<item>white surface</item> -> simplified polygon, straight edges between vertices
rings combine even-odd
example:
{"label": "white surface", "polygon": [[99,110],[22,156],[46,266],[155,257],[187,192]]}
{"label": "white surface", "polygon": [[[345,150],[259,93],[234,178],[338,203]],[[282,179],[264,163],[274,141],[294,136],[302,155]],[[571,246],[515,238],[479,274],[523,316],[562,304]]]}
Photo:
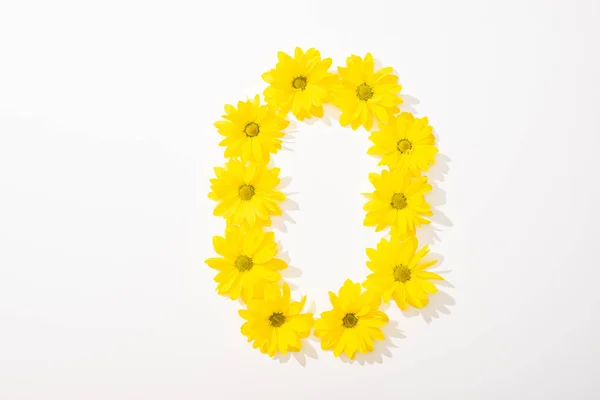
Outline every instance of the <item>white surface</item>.
{"label": "white surface", "polygon": [[[599,399],[599,335],[600,295],[598,153],[600,142],[599,92],[600,6],[597,1],[280,1],[149,2],[141,1],[6,1],[0,4],[0,399],[320,399],[331,398],[414,399]],[[222,233],[223,221],[211,215],[214,205],[207,197],[212,168],[224,161],[213,124],[225,105],[263,90],[260,74],[274,65],[278,49],[291,52],[295,46],[316,46],[339,66],[348,55],[368,52],[399,71],[404,94],[421,101],[413,109],[429,117],[438,134],[443,163],[436,168],[440,191],[430,199],[439,206],[433,250],[444,257],[441,269],[454,287],[444,287],[425,314],[402,315],[392,306],[388,311],[404,335],[363,365],[343,363],[329,352],[310,351],[303,366],[294,358],[283,364],[254,351],[239,333],[238,304],[214,294],[213,272],[202,261],[213,255],[211,236]],[[366,155],[367,134],[322,124],[298,124],[295,143],[276,157],[299,209],[288,208],[287,233],[278,235],[301,276],[289,278],[316,303],[317,312],[327,308],[327,290],[337,290],[345,278],[362,279],[366,273],[364,247],[374,246],[380,236],[363,226],[362,192],[369,190],[367,175],[377,163]]]}

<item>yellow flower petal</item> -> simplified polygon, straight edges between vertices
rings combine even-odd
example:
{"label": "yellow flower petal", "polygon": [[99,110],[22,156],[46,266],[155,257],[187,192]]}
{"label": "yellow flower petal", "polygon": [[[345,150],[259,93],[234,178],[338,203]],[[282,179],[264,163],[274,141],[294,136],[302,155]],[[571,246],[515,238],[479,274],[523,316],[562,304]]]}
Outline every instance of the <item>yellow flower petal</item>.
{"label": "yellow flower petal", "polygon": [[247,302],[247,309],[239,312],[241,317],[253,323],[242,325],[242,333],[247,337],[249,342],[254,342],[252,346],[273,357],[278,352],[284,354],[301,350],[302,344],[300,340],[308,336],[314,321],[311,313],[290,315],[287,311],[295,303],[291,301],[289,287],[286,283],[282,288],[274,284],[266,286],[264,299],[257,299]]}

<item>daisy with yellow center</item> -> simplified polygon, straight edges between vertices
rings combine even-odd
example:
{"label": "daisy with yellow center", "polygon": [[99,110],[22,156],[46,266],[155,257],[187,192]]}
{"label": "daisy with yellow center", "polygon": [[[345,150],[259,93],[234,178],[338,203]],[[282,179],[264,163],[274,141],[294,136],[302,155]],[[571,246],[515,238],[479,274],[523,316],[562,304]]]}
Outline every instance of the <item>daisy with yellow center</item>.
{"label": "daisy with yellow center", "polygon": [[383,123],[387,123],[391,117],[399,111],[397,106],[403,102],[398,94],[402,88],[398,83],[398,77],[393,72],[393,68],[387,67],[375,71],[374,61],[371,54],[367,53],[364,59],[355,55],[348,57],[346,63],[346,67],[338,67],[338,72],[341,79],[335,94],[335,103],[341,110],[340,123],[343,127],[350,125],[354,131],[362,125],[368,132],[372,127],[374,118]]}
{"label": "daisy with yellow center", "polygon": [[214,211],[214,215],[226,217],[228,225],[246,224],[250,226],[259,225],[270,225],[272,215],[281,215],[281,210],[278,203],[285,200],[285,194],[275,189],[279,183],[279,168],[269,168],[263,164],[252,163],[245,165],[238,160],[232,159],[223,168],[219,167],[215,168],[216,179],[211,179],[211,191],[208,197],[219,202]]}
{"label": "daisy with yellow center", "polygon": [[226,146],[225,157],[239,157],[243,162],[251,161],[269,163],[271,153],[276,154],[281,147],[281,139],[284,135],[283,131],[289,124],[285,117],[265,105],[260,105],[260,98],[257,94],[254,99],[243,102],[238,102],[237,109],[231,105],[225,105],[225,112],[224,119],[213,124],[218,128],[219,133],[226,137],[218,145]]}
{"label": "daisy with yellow center", "polygon": [[415,227],[431,223],[423,216],[431,216],[432,214],[429,204],[424,200],[424,194],[432,189],[431,185],[427,183],[427,177],[414,176],[410,173],[397,170],[390,171],[384,170],[381,174],[369,173],[369,179],[375,188],[374,192],[366,195],[369,199],[363,208],[367,212],[364,222],[364,226],[376,226],[376,230],[380,231],[389,226],[392,234],[402,237],[415,235]]}
{"label": "daisy with yellow center", "polygon": [[225,233],[225,237],[215,236],[213,240],[214,249],[222,257],[206,259],[206,263],[211,267],[219,271],[214,280],[218,283],[217,288],[218,294],[227,295],[232,299],[242,298],[246,303],[255,297],[262,297],[262,291],[266,283],[279,281],[281,277],[279,271],[284,269],[288,266],[283,260],[275,258],[277,250],[273,232],[263,232],[261,228],[257,227],[247,229],[239,226],[229,226]]}
{"label": "daisy with yellow center", "polygon": [[416,118],[410,113],[404,112],[395,117],[391,117],[388,123],[379,124],[379,131],[371,133],[370,140],[375,144],[368,150],[368,154],[375,155],[383,157],[378,165],[386,165],[392,168],[407,170],[416,173],[420,170],[428,170],[430,165],[434,163],[434,158],[438,150],[435,146],[435,138],[433,134],[433,128],[429,126],[427,117]]}
{"label": "daisy with yellow center", "polygon": [[269,85],[264,92],[264,96],[267,103],[279,109],[286,115],[290,110],[300,121],[314,116],[319,118],[323,117],[324,113],[322,105],[330,100],[332,84],[337,80],[336,76],[328,71],[332,62],[331,58],[322,59],[319,51],[313,48],[305,52],[296,47],[293,58],[284,52],[279,52],[276,67],[268,72],[264,73],[262,77]]}
{"label": "daisy with yellow center", "polygon": [[306,299],[305,295],[299,303],[290,300],[290,287],[284,282],[282,290],[275,284],[271,284],[265,289],[264,298],[251,300],[247,304],[247,309],[239,311],[239,315],[246,320],[241,329],[242,334],[248,338],[248,342],[253,342],[253,348],[259,348],[262,353],[266,353],[272,357],[278,352],[285,355],[288,351],[293,352],[301,351],[302,345],[301,340],[309,336],[314,321],[312,313],[302,313]]}
{"label": "daisy with yellow center", "polygon": [[403,241],[396,238],[388,240],[382,239],[376,249],[368,248],[367,253],[370,260],[366,264],[372,272],[363,284],[365,288],[373,290],[381,294],[384,302],[388,303],[392,297],[400,309],[406,310],[409,305],[418,308],[422,308],[428,304],[428,294],[437,293],[437,288],[430,280],[443,280],[442,276],[426,270],[438,261],[436,260],[422,262],[423,258],[430,252],[426,245],[417,252],[418,242],[414,236]]}
{"label": "daisy with yellow center", "polygon": [[332,292],[328,292],[333,309],[322,313],[320,318],[315,323],[315,336],[321,339],[321,346],[323,350],[333,350],[334,356],[338,357],[343,352],[353,360],[357,351],[363,354],[374,350],[374,340],[384,340],[384,334],[380,328],[388,322],[387,314],[379,310],[381,298],[372,291],[361,292],[361,285],[347,279],[337,296]]}

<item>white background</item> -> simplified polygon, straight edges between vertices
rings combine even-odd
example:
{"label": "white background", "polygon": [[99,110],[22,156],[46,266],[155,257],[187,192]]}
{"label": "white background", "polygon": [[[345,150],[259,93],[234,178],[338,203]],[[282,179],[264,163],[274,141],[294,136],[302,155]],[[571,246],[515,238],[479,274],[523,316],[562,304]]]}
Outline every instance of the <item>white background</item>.
{"label": "white background", "polygon": [[[600,397],[600,289],[599,232],[600,68],[600,3],[592,0],[489,1],[168,1],[1,1],[0,7],[0,399],[295,399],[358,398],[385,399],[596,399]],[[320,350],[317,342],[309,341],[305,354],[275,361],[252,349],[239,332],[238,304],[215,294],[214,273],[202,261],[214,255],[210,237],[223,233],[224,221],[211,215],[214,204],[207,197],[212,169],[224,161],[212,123],[220,117],[223,105],[263,91],[260,75],[275,64],[277,50],[292,52],[295,46],[316,47],[340,65],[348,55],[372,52],[378,60],[397,69],[410,110],[429,116],[438,138],[441,155],[432,173],[437,189],[428,199],[436,206],[435,224],[420,234],[444,260],[438,268],[450,282],[423,312],[400,313],[394,305],[389,307],[391,339],[370,356],[351,364]],[[366,132],[341,128],[336,123],[299,123],[275,162],[282,167],[291,201],[286,202],[287,220],[277,220],[277,234],[292,264],[287,279],[308,296],[317,312],[328,309],[327,290],[337,290],[347,277],[361,281],[367,273],[365,247],[375,246],[381,235],[361,225],[368,172],[375,170],[377,161],[365,154],[369,145]]]}

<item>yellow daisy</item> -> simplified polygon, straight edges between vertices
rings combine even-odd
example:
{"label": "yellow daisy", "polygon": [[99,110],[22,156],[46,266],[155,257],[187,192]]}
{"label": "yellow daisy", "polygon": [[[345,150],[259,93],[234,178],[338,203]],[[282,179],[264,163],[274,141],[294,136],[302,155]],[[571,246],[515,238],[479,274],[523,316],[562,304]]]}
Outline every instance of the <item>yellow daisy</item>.
{"label": "yellow daisy", "polygon": [[427,183],[427,177],[419,176],[415,177],[410,173],[397,170],[390,171],[384,170],[381,174],[369,173],[369,179],[375,188],[374,192],[366,195],[369,199],[364,208],[367,212],[364,222],[364,226],[376,226],[376,230],[379,231],[389,226],[393,235],[408,236],[415,234],[415,226],[431,223],[424,216],[432,216],[429,204],[424,200],[424,194],[432,189],[431,185]]}
{"label": "yellow daisy", "polygon": [[403,241],[395,238],[389,240],[382,239],[376,249],[368,248],[367,253],[370,260],[366,264],[373,273],[369,275],[363,285],[365,288],[373,290],[381,294],[384,302],[389,302],[392,296],[400,309],[406,310],[408,305],[418,308],[422,308],[428,304],[428,294],[437,293],[437,288],[429,280],[444,280],[441,276],[425,270],[437,262],[437,260],[421,262],[422,258],[430,252],[426,245],[417,252],[418,242],[414,236]]}
{"label": "yellow daisy", "polygon": [[288,267],[283,260],[275,258],[277,250],[273,232],[263,232],[261,228],[257,227],[247,229],[237,226],[231,226],[226,229],[225,237],[215,236],[213,240],[214,249],[222,258],[210,258],[205,261],[210,267],[219,271],[214,280],[218,283],[217,290],[219,294],[223,295],[227,294],[232,299],[242,298],[246,303],[255,297],[263,297],[260,288],[264,288],[266,282],[278,282],[281,278],[279,271]]}
{"label": "yellow daisy", "polygon": [[371,134],[369,139],[375,144],[368,150],[368,154],[382,156],[379,165],[386,165],[392,168],[408,170],[416,174],[420,170],[427,170],[430,164],[434,164],[434,158],[438,150],[435,146],[435,138],[432,132],[434,130],[429,126],[427,117],[419,118],[415,118],[411,113],[403,112],[396,117],[392,117],[387,123],[382,123],[378,126],[380,130]]}
{"label": "yellow daisy", "polygon": [[229,225],[247,224],[251,226],[257,225],[270,225],[270,215],[281,215],[281,210],[278,203],[285,200],[285,194],[275,189],[279,183],[279,168],[269,168],[263,164],[252,163],[245,165],[238,160],[232,159],[223,168],[219,167],[215,168],[216,179],[211,179],[211,191],[208,197],[219,202],[214,211],[214,215],[225,217]]}
{"label": "yellow daisy", "polygon": [[380,297],[370,290],[361,294],[361,284],[346,280],[337,297],[333,292],[329,292],[330,299],[333,309],[322,313],[320,318],[315,323],[315,335],[321,339],[321,346],[323,350],[333,349],[334,356],[338,357],[343,351],[350,359],[354,358],[357,351],[364,354],[374,349],[374,340],[384,340],[384,334],[380,328],[388,322],[387,314],[379,310],[381,301]]}
{"label": "yellow daisy", "polygon": [[379,122],[387,123],[392,115],[399,111],[397,106],[403,102],[398,94],[402,88],[398,83],[398,77],[393,72],[393,68],[389,67],[381,68],[376,73],[372,54],[368,53],[363,60],[360,56],[353,55],[347,58],[346,67],[338,67],[338,71],[341,81],[335,94],[335,104],[341,109],[340,124],[344,126],[351,125],[354,131],[361,125],[368,131],[372,128],[374,116]]}
{"label": "yellow daisy", "polygon": [[259,348],[261,352],[273,357],[278,351],[285,355],[288,351],[293,352],[301,351],[302,343],[300,339],[308,337],[314,321],[312,313],[302,313],[306,299],[305,295],[300,302],[292,302],[290,298],[290,287],[284,283],[282,291],[276,284],[269,285],[265,290],[264,299],[255,299],[248,302],[246,310],[239,310],[239,315],[247,321],[241,327],[242,334],[248,338],[248,342],[254,341],[253,348]]}
{"label": "yellow daisy", "polygon": [[281,147],[281,139],[284,135],[283,130],[290,124],[284,117],[265,105],[260,105],[260,96],[256,95],[253,100],[238,103],[237,109],[231,105],[225,105],[225,111],[224,120],[219,121],[214,124],[225,138],[218,145],[226,146],[225,157],[240,157],[243,162],[249,161],[269,163],[271,153],[276,154]]}
{"label": "yellow daisy", "polygon": [[319,51],[313,48],[303,52],[300,48],[296,48],[293,58],[282,51],[278,53],[278,62],[275,68],[263,74],[262,78],[270,85],[263,91],[267,103],[276,107],[286,114],[290,111],[300,120],[314,116],[320,118],[324,115],[322,104],[330,100],[331,92],[331,85],[337,80],[336,76],[328,71],[332,62],[331,58],[322,59]]}

